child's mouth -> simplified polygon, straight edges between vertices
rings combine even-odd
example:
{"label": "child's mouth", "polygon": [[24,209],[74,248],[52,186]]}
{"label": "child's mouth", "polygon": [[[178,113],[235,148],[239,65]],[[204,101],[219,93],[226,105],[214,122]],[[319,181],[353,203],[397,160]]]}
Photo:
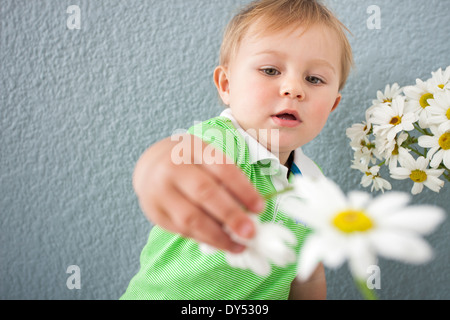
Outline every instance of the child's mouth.
{"label": "child's mouth", "polygon": [[272,116],[273,121],[278,125],[284,127],[295,127],[299,125],[302,122],[296,112],[281,112],[277,114]]}
{"label": "child's mouth", "polygon": [[290,120],[294,121],[297,120],[295,116],[291,114],[285,113],[281,114],[275,116],[282,120]]}

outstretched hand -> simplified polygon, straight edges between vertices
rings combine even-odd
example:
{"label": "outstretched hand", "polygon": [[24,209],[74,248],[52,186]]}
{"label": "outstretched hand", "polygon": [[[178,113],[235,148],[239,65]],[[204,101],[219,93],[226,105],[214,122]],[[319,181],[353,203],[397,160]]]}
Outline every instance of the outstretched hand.
{"label": "outstretched hand", "polygon": [[181,142],[172,141],[168,137],[146,150],[137,163],[133,177],[133,185],[139,201],[140,206],[148,220],[171,232],[177,233],[223,250],[234,252],[239,252],[243,250],[243,246],[233,241],[224,229],[228,228],[238,235],[244,238],[251,238],[254,234],[254,224],[248,216],[248,212],[260,213],[264,208],[264,201],[245,175],[240,170],[237,166],[227,161],[226,155],[217,150],[214,159],[220,159],[224,161],[209,161],[212,159],[200,159],[206,156],[204,152],[190,152],[190,160],[177,165],[172,158],[172,151],[175,146],[184,143],[183,148],[189,148],[194,151],[194,143],[204,151],[208,144],[196,136],[185,134]]}

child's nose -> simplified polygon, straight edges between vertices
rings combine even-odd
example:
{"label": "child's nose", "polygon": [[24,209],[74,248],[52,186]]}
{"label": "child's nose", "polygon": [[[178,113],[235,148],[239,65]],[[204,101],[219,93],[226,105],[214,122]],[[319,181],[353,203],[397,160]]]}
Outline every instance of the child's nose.
{"label": "child's nose", "polygon": [[280,94],[285,97],[288,97],[294,99],[303,100],[305,95],[301,85],[298,81],[288,81],[281,89],[281,90]]}
{"label": "child's nose", "polygon": [[301,100],[303,99],[303,95],[301,94],[299,94],[291,93],[292,90],[290,91],[283,92],[285,93],[282,95],[293,98],[297,98],[297,99]]}

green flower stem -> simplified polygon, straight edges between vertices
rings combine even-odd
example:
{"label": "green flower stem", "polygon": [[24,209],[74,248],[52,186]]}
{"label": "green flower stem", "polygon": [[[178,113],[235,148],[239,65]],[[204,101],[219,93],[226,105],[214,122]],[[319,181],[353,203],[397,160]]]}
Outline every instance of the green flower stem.
{"label": "green flower stem", "polygon": [[409,146],[408,146],[410,150],[416,154],[425,158],[426,158],[426,156],[417,150]]}
{"label": "green flower stem", "polygon": [[365,280],[363,279],[353,279],[355,280],[355,284],[361,294],[365,300],[379,300],[377,296],[374,291],[374,290],[369,289]]}
{"label": "green flower stem", "polygon": [[423,129],[416,123],[413,124],[413,125],[416,130],[425,135],[432,136],[433,134],[428,131],[429,130]]}
{"label": "green flower stem", "polygon": [[[446,180],[450,182],[450,173],[448,169],[445,170],[447,171],[444,171],[443,175],[446,179]],[[441,164],[438,168],[444,169],[446,168],[442,165]]]}
{"label": "green flower stem", "polygon": [[263,197],[266,201],[270,199],[278,196],[285,193],[292,191],[295,188],[292,186],[290,186],[280,191],[276,191],[263,196]]}

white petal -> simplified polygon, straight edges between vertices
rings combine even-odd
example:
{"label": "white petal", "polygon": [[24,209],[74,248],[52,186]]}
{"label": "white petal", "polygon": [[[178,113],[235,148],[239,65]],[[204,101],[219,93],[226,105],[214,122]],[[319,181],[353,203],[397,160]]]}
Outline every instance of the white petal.
{"label": "white petal", "polygon": [[227,230],[233,240],[246,246],[246,248],[243,252],[236,254],[230,252],[226,252],[225,256],[228,263],[234,267],[244,269],[249,269],[260,275],[266,275],[270,272],[271,266],[270,262],[280,266],[285,266],[290,263],[295,262],[296,255],[294,250],[288,246],[288,243],[293,244],[296,242],[296,238],[288,228],[274,223],[261,223],[256,215],[251,217],[254,222],[256,227],[256,236],[249,240],[243,239],[228,230]]}
{"label": "white petal", "polygon": [[301,221],[305,224],[314,228],[319,228],[322,224],[322,219],[323,217],[319,214],[315,214],[315,210],[311,207],[310,203],[293,196],[289,196],[287,197],[283,197],[280,206],[282,211],[284,212],[295,220]]}
{"label": "white petal", "polygon": [[442,186],[443,187],[444,185],[444,181],[441,180],[436,177],[428,175],[427,179],[423,184],[433,191],[435,192],[439,192]]}
{"label": "white petal", "polygon": [[218,252],[218,250],[212,246],[209,245],[205,243],[199,243],[199,248],[203,253],[208,254],[213,254],[217,252]]}
{"label": "white petal", "polygon": [[428,166],[429,160],[421,156],[417,158],[416,162],[417,166],[416,168],[420,170],[426,170]]}
{"label": "white petal", "polygon": [[400,158],[399,156],[399,161],[402,166],[411,170],[416,168],[416,162],[413,156],[407,152],[402,152]]}
{"label": "white petal", "polygon": [[[282,225],[271,223],[265,223],[261,224],[261,234],[263,239],[267,239],[269,243],[273,243],[272,239],[276,239],[277,242],[282,243],[287,243],[291,245],[295,245],[297,241],[295,237],[291,231],[287,228]],[[269,238],[265,238],[264,235],[270,235],[270,237]]]}
{"label": "white petal", "polygon": [[[409,128],[414,126],[412,124],[418,120],[416,115],[414,113],[410,112],[411,113],[406,113],[402,118],[402,123],[403,121],[406,122],[408,124],[408,128]],[[408,131],[410,131],[409,129]]]}
{"label": "white petal", "polygon": [[419,146],[426,148],[430,148],[438,146],[438,144],[437,139],[433,136],[422,136],[418,138],[418,142]]}
{"label": "white petal", "polygon": [[423,184],[421,183],[414,183],[413,187],[411,191],[411,192],[413,195],[421,193],[423,189]]}
{"label": "white petal", "polygon": [[447,121],[443,122],[443,123],[439,125],[439,130],[443,131],[441,132],[445,132],[449,130],[450,130],[450,121]]}
{"label": "white petal", "polygon": [[298,267],[298,275],[300,280],[304,281],[308,279],[316,268],[317,265],[322,257],[322,250],[326,245],[320,237],[317,237],[314,233],[306,239],[301,251]]}
{"label": "white petal", "polygon": [[416,99],[420,98],[421,93],[422,91],[418,88],[415,86],[408,86],[403,89],[403,90],[406,96],[410,97],[411,98]]}
{"label": "white petal", "polygon": [[403,229],[420,233],[421,234],[428,234],[434,231],[438,225],[442,223],[446,216],[444,211],[438,207],[422,205],[424,206],[413,206],[397,212],[382,219],[377,225],[381,228],[386,228],[399,230]]}
{"label": "white petal", "polygon": [[364,187],[368,187],[373,182],[371,177],[370,177],[365,174],[364,174],[361,179],[361,185]]}
{"label": "white petal", "polygon": [[444,169],[430,169],[426,170],[426,173],[428,177],[432,177],[437,178],[442,175],[442,173],[446,170]]}
{"label": "white petal", "polygon": [[342,207],[346,206],[347,198],[338,185],[331,180],[325,178],[315,179],[304,177],[298,177],[295,181],[296,193],[299,189],[300,195],[304,200],[305,204],[302,209],[305,209],[309,214],[318,216],[320,221],[321,221],[329,215],[333,213],[336,207]]}
{"label": "white petal", "polygon": [[264,276],[270,273],[271,267],[267,260],[262,257],[254,252],[250,250],[246,250],[245,253],[237,254],[230,253],[226,253],[226,259],[230,266],[237,268],[245,269],[249,269],[258,274]]}
{"label": "white petal", "polygon": [[276,265],[282,267],[284,267],[291,263],[295,262],[297,256],[293,250],[288,250],[290,251],[273,251],[269,253],[270,261]]}
{"label": "white petal", "polygon": [[[435,154],[434,155],[431,162],[430,161],[430,166],[433,168],[435,168],[439,166],[443,159],[444,155],[444,150],[441,150]],[[429,153],[431,154],[431,149]]]}
{"label": "white petal", "polygon": [[365,208],[371,199],[371,195],[370,194],[366,192],[357,191],[353,191],[348,193],[348,201],[350,206],[354,208]]}
{"label": "white petal", "polygon": [[326,249],[323,254],[323,263],[328,267],[333,269],[338,268],[344,263],[348,256],[348,243],[347,239],[341,237],[335,239],[332,241],[327,241],[327,245]]}
{"label": "white petal", "polygon": [[333,201],[333,206],[341,206],[345,205],[347,200],[346,196],[341,189],[336,183],[329,179],[320,179],[318,182],[317,187],[320,192],[322,200],[325,194],[328,203],[329,199]]}
{"label": "white petal", "polygon": [[429,125],[428,124],[427,114],[425,110],[422,110],[422,111],[419,117],[419,126],[422,128],[428,128]]}
{"label": "white petal", "polygon": [[397,167],[390,170],[391,177],[395,179],[404,179],[408,178],[411,173],[411,170],[406,168],[401,167]]}
{"label": "white petal", "polygon": [[349,265],[352,273],[356,279],[365,279],[367,276],[367,271],[368,267],[377,263],[377,259],[376,254],[373,249],[367,237],[359,236],[353,238],[350,248]]}
{"label": "white petal", "polygon": [[247,262],[248,268],[257,274],[262,275],[260,276],[265,276],[269,274],[271,270],[271,266],[269,262],[267,260],[260,256],[254,253],[253,253],[247,256]]}
{"label": "white petal", "polygon": [[387,135],[387,139],[389,140],[393,140],[398,132],[402,131],[402,126],[396,126],[389,130],[389,131]]}
{"label": "white petal", "polygon": [[445,151],[443,159],[444,164],[449,170],[450,168],[450,151],[448,150],[446,151]]}
{"label": "white petal", "polygon": [[262,224],[261,235],[258,240],[258,244],[254,246],[254,250],[259,255],[279,266],[284,266],[295,261],[296,255],[293,249],[292,249],[286,245],[288,243],[293,244],[297,243],[295,237],[289,230],[283,226],[271,223]]}
{"label": "white petal", "polygon": [[[439,147],[433,147],[429,149],[427,155],[427,159],[431,159],[436,152],[441,147],[437,146]],[[433,167],[432,163],[434,162],[432,161],[431,160],[430,166]]]}
{"label": "white petal", "polygon": [[367,208],[367,211],[374,217],[382,217],[399,210],[404,208],[409,202],[410,198],[409,194],[402,192],[390,192],[377,197],[370,204]]}
{"label": "white petal", "polygon": [[376,249],[378,253],[386,258],[398,260],[404,262],[418,264],[428,262],[433,256],[432,248],[428,244],[428,243],[419,237],[407,232],[401,232],[396,230],[391,232],[387,231],[379,231],[371,233],[371,237],[373,240],[373,245]]}

